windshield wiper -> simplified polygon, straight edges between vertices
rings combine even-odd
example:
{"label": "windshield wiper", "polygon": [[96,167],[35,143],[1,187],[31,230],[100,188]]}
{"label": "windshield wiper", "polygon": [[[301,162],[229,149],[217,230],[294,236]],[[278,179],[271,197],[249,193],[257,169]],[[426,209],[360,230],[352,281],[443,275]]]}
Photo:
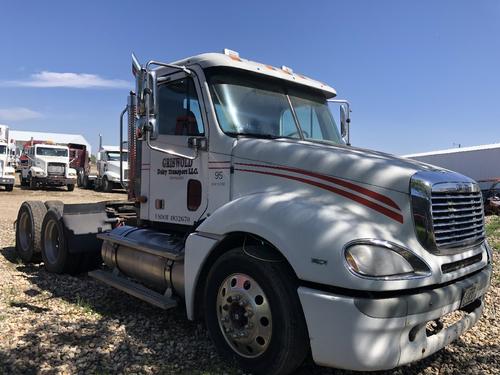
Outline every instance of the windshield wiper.
{"label": "windshield wiper", "polygon": [[251,133],[231,132],[226,132],[227,135],[234,136],[241,136],[254,138],[271,139],[288,138],[290,137],[281,136],[265,133]]}

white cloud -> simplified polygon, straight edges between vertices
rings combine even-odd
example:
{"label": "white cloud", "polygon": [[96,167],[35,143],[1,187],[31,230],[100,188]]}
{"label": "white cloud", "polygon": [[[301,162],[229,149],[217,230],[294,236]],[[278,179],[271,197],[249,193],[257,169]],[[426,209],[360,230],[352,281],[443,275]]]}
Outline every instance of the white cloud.
{"label": "white cloud", "polygon": [[21,121],[35,119],[43,117],[44,116],[40,113],[27,108],[21,107],[14,107],[12,108],[0,108],[0,121],[9,122]]}
{"label": "white cloud", "polygon": [[124,80],[110,79],[106,79],[94,74],[78,73],[65,73],[42,71],[42,72],[31,75],[30,79],[18,81],[7,81],[3,82],[3,86],[27,87],[48,88],[60,87],[69,88],[127,88],[131,87],[130,82]]}

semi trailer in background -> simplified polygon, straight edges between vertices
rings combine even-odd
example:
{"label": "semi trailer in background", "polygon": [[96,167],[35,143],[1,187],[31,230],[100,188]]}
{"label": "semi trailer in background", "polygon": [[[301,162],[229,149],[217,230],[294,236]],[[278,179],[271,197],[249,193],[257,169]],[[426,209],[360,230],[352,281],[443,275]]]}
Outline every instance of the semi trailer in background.
{"label": "semi trailer in background", "polygon": [[479,185],[486,203],[486,210],[495,213],[500,213],[500,201],[498,197],[500,193],[500,143],[466,147],[455,148],[436,151],[404,155],[403,157],[437,166],[458,172],[471,178],[476,181]]}
{"label": "semi trailer in background", "polygon": [[[123,155],[123,119],[127,113],[128,201],[79,204],[25,201],[19,210],[16,228],[16,250],[25,262],[42,260],[48,272],[76,273],[88,270],[98,280],[165,310],[183,304],[189,320],[203,319],[218,351],[249,373],[273,375],[292,373],[311,352],[313,360],[320,365],[361,371],[389,369],[427,357],[452,342],[480,319],[491,277],[492,253],[485,238],[483,206],[479,185],[467,176],[437,167],[349,145],[349,102],[335,99],[336,91],[329,85],[297,73],[285,66],[280,68],[243,59],[235,51],[225,50],[224,54],[202,54],[171,63],[150,61],[142,66],[133,55],[132,68],[137,84],[121,114],[119,153]],[[340,106],[340,127],[336,125],[328,105]],[[461,312],[453,324],[441,319],[456,310]],[[124,185],[124,162],[120,156],[120,183]]]}

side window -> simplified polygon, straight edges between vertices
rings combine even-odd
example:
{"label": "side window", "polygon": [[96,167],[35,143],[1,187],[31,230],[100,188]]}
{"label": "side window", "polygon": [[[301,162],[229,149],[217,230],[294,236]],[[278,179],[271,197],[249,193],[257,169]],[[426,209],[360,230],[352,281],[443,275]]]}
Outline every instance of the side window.
{"label": "side window", "polygon": [[283,136],[288,137],[299,138],[300,136],[294,119],[290,109],[287,109],[282,113],[280,121],[280,135]]}
{"label": "side window", "polygon": [[204,135],[204,129],[201,115],[201,111],[193,80],[189,77],[163,84],[158,87],[158,102],[159,110],[158,117],[159,127],[158,125],[159,134],[168,135],[195,136]]}
{"label": "side window", "polygon": [[296,114],[299,122],[304,133],[305,138],[316,139],[320,139],[320,140],[324,138],[322,132],[315,109],[312,106],[306,105],[305,106],[295,107]]}

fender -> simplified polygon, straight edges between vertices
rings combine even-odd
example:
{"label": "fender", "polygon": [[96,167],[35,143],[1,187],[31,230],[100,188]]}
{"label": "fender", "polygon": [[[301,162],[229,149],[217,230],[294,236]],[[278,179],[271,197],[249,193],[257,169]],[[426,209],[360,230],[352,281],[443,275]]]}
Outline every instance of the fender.
{"label": "fender", "polygon": [[69,178],[76,178],[77,174],[77,173],[76,169],[72,168],[67,168],[67,173],[66,177]]}
{"label": "fender", "polygon": [[32,165],[29,169],[29,172],[31,172],[33,176],[37,176],[36,175],[41,173],[44,176],[46,176],[46,174],[45,170],[39,167],[33,166]]}

